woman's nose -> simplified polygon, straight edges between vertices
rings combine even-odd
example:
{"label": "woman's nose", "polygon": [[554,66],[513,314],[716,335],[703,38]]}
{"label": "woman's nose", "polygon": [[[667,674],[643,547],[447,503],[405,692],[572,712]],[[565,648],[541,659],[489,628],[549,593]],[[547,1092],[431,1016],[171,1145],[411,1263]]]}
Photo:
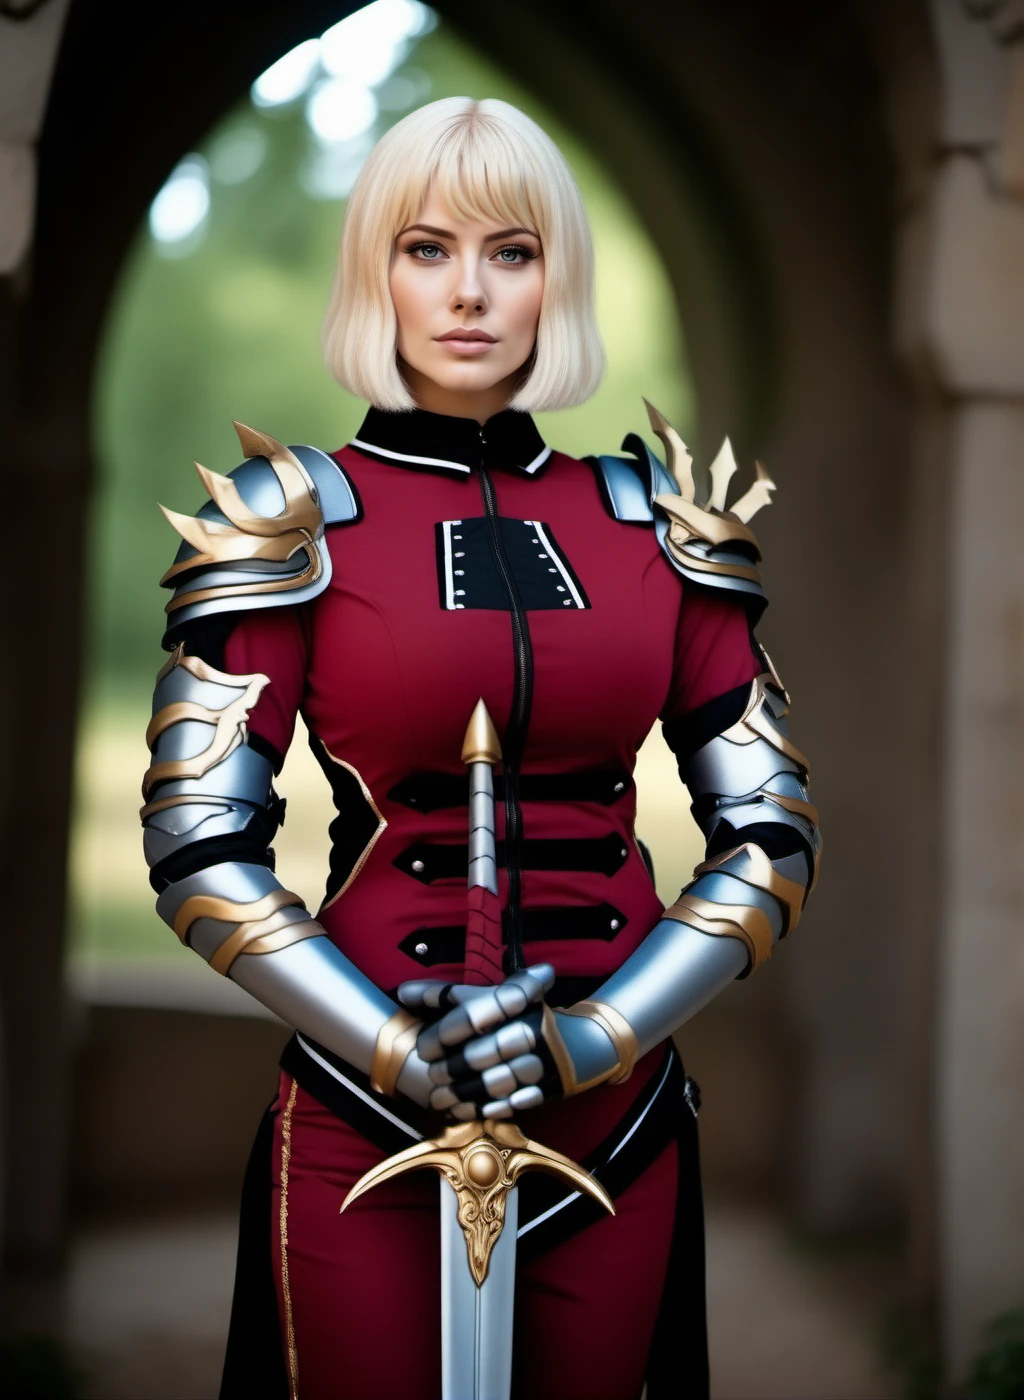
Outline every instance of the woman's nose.
{"label": "woman's nose", "polygon": [[487,299],[481,281],[477,259],[464,259],[459,262],[459,275],[454,287],[450,303],[451,310],[463,312],[470,310],[481,314],[487,307]]}

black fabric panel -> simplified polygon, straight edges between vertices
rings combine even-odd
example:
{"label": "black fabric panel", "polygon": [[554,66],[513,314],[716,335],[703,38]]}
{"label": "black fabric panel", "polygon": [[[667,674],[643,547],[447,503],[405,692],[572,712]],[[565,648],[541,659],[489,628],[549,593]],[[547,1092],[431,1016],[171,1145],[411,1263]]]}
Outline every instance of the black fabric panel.
{"label": "black fabric panel", "polygon": [[[557,545],[546,523],[542,523],[550,548],[536,535],[533,522],[497,516],[497,523],[505,556],[517,587],[525,611],[579,609],[556,565],[560,564],[578,591],[585,609],[590,607],[585,591],[563,552]],[[491,537],[491,520],[485,516],[465,518],[451,525],[453,599],[459,608],[509,611],[511,607],[510,595],[500,575]],[[441,606],[447,607],[443,523],[435,527],[436,556]]]}
{"label": "black fabric panel", "polygon": [[272,1253],[272,1162],[274,1115],[269,1108],[261,1121],[249,1159],[242,1190],[235,1284],[219,1400],[288,1400],[289,1385],[279,1323]]}
{"label": "black fabric panel", "polygon": [[669,1265],[648,1362],[647,1379],[647,1400],[709,1400],[709,1367],[707,1342],[704,1221],[697,1121],[689,1110],[681,1115],[678,1137],[679,1167],[675,1216]]}
{"label": "black fabric panel", "polygon": [[268,844],[277,828],[263,809],[254,809],[256,814],[243,832],[222,835],[192,842],[153,866],[149,876],[151,887],[159,894],[170,885],[210,866],[230,862],[240,862],[275,869],[275,854]]}
{"label": "black fabric panel", "polygon": [[745,711],[752,684],[747,682],[724,693],[678,719],[664,723],[663,731],[666,742],[676,757],[682,773],[686,763],[697,751],[740,719]]}
{"label": "black fabric panel", "polygon": [[[558,940],[588,940],[609,942],[617,938],[628,923],[627,917],[608,902],[597,905],[530,910],[521,912],[523,943]],[[422,926],[409,933],[398,945],[399,949],[423,967],[462,962],[464,958],[466,925],[451,926]],[[427,951],[419,954],[415,949],[425,943]]]}
{"label": "black fabric panel", "polygon": [[[580,770],[575,772],[548,774],[522,774],[519,781],[520,801],[591,802],[609,806],[621,799],[633,786],[631,776],[622,768]],[[395,785],[387,794],[388,799],[427,813],[443,808],[467,807],[468,803],[468,781],[465,772],[455,774],[422,772],[412,774]],[[499,774],[494,777],[494,793],[496,801],[504,801],[505,791],[504,776]]]}
{"label": "black fabric panel", "polygon": [[185,641],[185,654],[199,657],[217,670],[224,671],[224,649],[228,638],[242,614],[238,611],[219,613],[178,623],[171,620],[163,639],[164,648],[172,651],[179,641]]}
{"label": "black fabric panel", "polygon": [[[284,764],[284,755],[272,744],[262,736],[247,729],[246,741],[249,747],[263,757],[270,763],[275,776],[279,776]],[[280,805],[279,824],[283,825],[285,803],[282,799]]]}
{"label": "black fabric panel", "polygon": [[794,855],[804,855],[808,869],[807,882],[809,886],[814,874],[814,857],[810,845],[796,828],[781,822],[755,823],[737,829],[725,819],[718,824],[708,845],[706,858],[711,858],[749,840],[758,845],[774,861]]}
{"label": "black fabric panel", "polygon": [[[521,848],[521,869],[552,871],[589,871],[609,877],[620,869],[628,856],[628,848],[613,831],[603,838],[592,839],[578,838],[523,840]],[[468,873],[468,848],[466,844],[432,844],[423,842],[412,845],[393,860],[394,866],[425,884],[448,878],[466,878]],[[504,863],[504,841],[498,841],[496,845],[498,865]],[[413,870],[414,863],[422,863],[422,870]]]}
{"label": "black fabric panel", "polygon": [[379,822],[356,777],[348,768],[331,760],[319,738],[310,732],[309,746],[328,780],[338,814],[328,827],[331,841],[330,868],[324,902],[329,902],[345,882],[377,830]]}

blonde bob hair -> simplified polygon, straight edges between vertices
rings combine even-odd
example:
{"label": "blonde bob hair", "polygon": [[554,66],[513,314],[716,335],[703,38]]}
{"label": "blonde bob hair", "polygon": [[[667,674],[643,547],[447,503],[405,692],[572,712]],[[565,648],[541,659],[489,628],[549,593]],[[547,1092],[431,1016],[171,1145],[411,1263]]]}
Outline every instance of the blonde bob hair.
{"label": "blonde bob hair", "polygon": [[388,284],[395,238],[417,215],[431,186],[457,218],[495,220],[536,230],[545,255],[545,281],[535,350],[524,379],[509,406],[529,412],[575,406],[593,394],[604,368],[604,353],[593,309],[593,246],[582,199],[566,161],[551,139],[525,114],[501,100],[457,97],[435,101],[409,114],[382,137],[371,152],[349,198],[336,279],[324,327],[323,344],[327,366],[343,387],[384,410],[413,409],[416,405],[400,373],[396,353],[397,321]]}

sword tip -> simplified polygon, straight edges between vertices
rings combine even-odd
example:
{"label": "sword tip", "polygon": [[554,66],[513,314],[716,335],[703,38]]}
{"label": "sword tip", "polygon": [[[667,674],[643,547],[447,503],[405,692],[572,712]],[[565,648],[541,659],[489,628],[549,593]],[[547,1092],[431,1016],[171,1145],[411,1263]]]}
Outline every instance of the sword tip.
{"label": "sword tip", "polygon": [[492,767],[501,760],[501,746],[495,727],[483,698],[481,698],[474,709],[465,734],[461,757],[464,764],[485,762]]}

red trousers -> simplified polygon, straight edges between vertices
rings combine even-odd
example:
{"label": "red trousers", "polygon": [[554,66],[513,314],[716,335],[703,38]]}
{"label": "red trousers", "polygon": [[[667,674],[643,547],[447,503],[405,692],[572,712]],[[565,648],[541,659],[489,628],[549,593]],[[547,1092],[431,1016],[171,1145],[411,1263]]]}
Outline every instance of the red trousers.
{"label": "red trousers", "polygon": [[[414,1173],[373,1189],[342,1216],[339,1209],[350,1187],[382,1154],[283,1073],[275,1113],[272,1228],[280,1316],[293,1400],[436,1400],[440,1393],[440,1355],[438,1175],[433,1170]],[[605,1217],[518,1269],[516,1297],[514,1394],[522,1400],[639,1400],[669,1256],[676,1204],[678,1147],[674,1141],[616,1201],[616,1217]]]}

